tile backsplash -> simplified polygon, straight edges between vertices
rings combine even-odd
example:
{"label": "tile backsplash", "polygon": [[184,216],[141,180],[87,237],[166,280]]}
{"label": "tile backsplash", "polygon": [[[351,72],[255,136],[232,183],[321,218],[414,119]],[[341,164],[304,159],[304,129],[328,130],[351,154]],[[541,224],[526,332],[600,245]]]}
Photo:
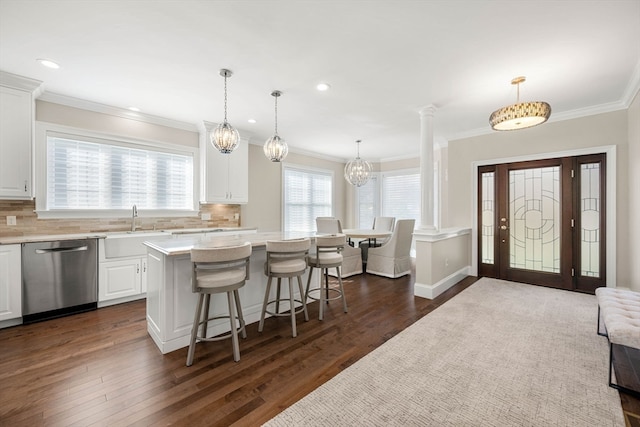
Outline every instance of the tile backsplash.
{"label": "tile backsplash", "polygon": [[[69,234],[93,232],[126,231],[131,229],[131,217],[119,218],[89,219],[39,219],[35,213],[35,200],[24,201],[12,200],[0,200],[0,237],[7,237],[52,234]],[[240,205],[202,204],[200,208],[199,217],[194,217],[136,218],[136,224],[139,230],[165,229],[236,227],[241,225],[240,212]],[[7,216],[16,216],[16,225],[7,225]],[[211,214],[211,220],[201,220],[201,214]]]}

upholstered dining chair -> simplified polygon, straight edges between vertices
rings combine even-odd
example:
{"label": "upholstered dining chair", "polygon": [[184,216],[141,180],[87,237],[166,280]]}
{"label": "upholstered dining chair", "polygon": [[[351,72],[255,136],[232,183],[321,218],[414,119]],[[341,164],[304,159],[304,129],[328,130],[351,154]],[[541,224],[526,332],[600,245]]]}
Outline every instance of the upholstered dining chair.
{"label": "upholstered dining chair", "polygon": [[[361,249],[358,247],[353,247],[346,244],[341,253],[343,257],[343,261],[341,271],[342,278],[346,278],[363,273],[363,261]],[[317,234],[342,234],[342,227],[339,219],[332,217],[316,217]],[[335,271],[332,270],[327,273],[331,276],[337,277]]]}
{"label": "upholstered dining chair", "polygon": [[[375,230],[389,231],[393,231],[395,223],[396,217],[374,217],[373,228]],[[368,249],[374,246],[368,238],[367,240],[362,241],[358,244],[362,251],[362,258],[365,264],[368,260]],[[389,240],[389,238],[380,238],[376,239],[375,246],[381,246]]]}
{"label": "upholstered dining chair", "polygon": [[368,250],[367,268],[366,269],[367,273],[393,278],[397,278],[411,273],[411,263],[410,252],[413,232],[415,224],[415,219],[401,219],[396,222],[394,230],[392,235],[386,243],[379,247],[373,247]]}
{"label": "upholstered dining chair", "polygon": [[[306,304],[306,300],[301,277],[307,270],[307,257],[311,244],[309,237],[301,239],[281,240],[271,240],[266,242],[266,261],[264,265],[264,272],[268,277],[258,330],[262,333],[266,313],[275,316],[290,316],[293,337],[297,337],[296,315],[303,311],[305,321],[309,320]],[[281,297],[281,278],[288,278],[288,298]],[[276,299],[270,300],[271,287],[273,278],[277,279]],[[300,299],[295,299],[292,278],[297,278]],[[288,302],[289,312],[280,312],[280,302]],[[270,311],[269,306],[275,304],[275,311]],[[300,307],[296,309],[296,302],[301,303]]]}
{"label": "upholstered dining chair", "polygon": [[[340,269],[343,262],[342,249],[347,246],[345,234],[335,234],[331,235],[316,236],[315,241],[316,251],[308,256],[308,264],[310,268],[305,294],[305,299],[319,300],[319,320],[323,320],[324,304],[336,299],[341,299],[343,303],[343,309],[345,313],[348,311]],[[330,287],[328,280],[322,280],[323,274],[331,268],[335,268],[339,286],[338,288]],[[320,286],[317,288],[310,288],[314,268],[320,269]]]}
{"label": "upholstered dining chair", "polygon": [[[249,277],[249,261],[252,251],[251,243],[247,242],[241,245],[224,247],[206,248],[191,248],[192,276],[192,291],[198,295],[186,365],[191,366],[194,358],[196,341],[216,341],[228,338],[232,338],[233,355],[236,362],[240,360],[238,337],[239,331],[244,339],[246,336],[245,325],[238,291]],[[227,293],[228,315],[211,316],[209,312],[211,294]],[[222,336],[207,337],[207,325],[211,320],[228,318],[230,322],[230,333]],[[202,332],[198,336],[198,330],[202,325]]]}

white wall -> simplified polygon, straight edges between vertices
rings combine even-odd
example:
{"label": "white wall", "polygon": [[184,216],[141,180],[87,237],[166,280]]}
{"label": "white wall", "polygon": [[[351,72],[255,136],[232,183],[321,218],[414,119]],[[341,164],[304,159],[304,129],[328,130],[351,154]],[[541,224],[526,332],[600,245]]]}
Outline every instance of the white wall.
{"label": "white wall", "polygon": [[[628,117],[631,112],[622,110],[613,112],[558,122],[552,122],[528,129],[509,132],[498,132],[449,142],[448,155],[449,213],[444,219],[444,226],[471,227],[473,215],[473,196],[474,192],[472,163],[477,161],[494,160],[497,164],[503,159],[523,156],[544,154],[553,157],[553,153],[565,152],[587,148],[615,145],[617,149],[617,165],[616,184],[617,188],[616,215],[617,232],[616,239],[616,272],[618,286],[629,286],[630,281],[629,200],[630,191],[638,191],[638,185],[629,186],[629,138]],[[636,240],[632,245],[638,245],[640,241]],[[632,262],[638,264],[638,258]]]}
{"label": "white wall", "polygon": [[[259,231],[281,231],[282,223],[282,163],[273,163],[264,156],[262,146],[249,144],[249,203],[241,207],[242,226],[257,227]],[[345,228],[349,227],[347,218],[347,195],[348,185],[343,175],[344,163],[312,157],[290,152],[284,162],[292,164],[330,170],[334,171],[334,216],[341,219]],[[348,206],[352,206],[351,201]]]}
{"label": "white wall", "polygon": [[[640,94],[637,94],[635,98],[627,112],[628,116],[628,169],[629,173],[628,210],[629,225],[626,235],[628,236],[626,253],[628,251],[629,267],[629,273],[626,279],[630,288],[640,292]],[[625,283],[620,281],[621,285]]]}

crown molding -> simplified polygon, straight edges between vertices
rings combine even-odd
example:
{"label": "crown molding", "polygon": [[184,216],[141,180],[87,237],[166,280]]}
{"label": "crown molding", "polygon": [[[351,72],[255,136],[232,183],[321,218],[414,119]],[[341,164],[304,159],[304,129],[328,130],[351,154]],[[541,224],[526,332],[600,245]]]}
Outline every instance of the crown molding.
{"label": "crown molding", "polygon": [[629,108],[634,99],[640,91],[640,60],[639,60],[632,74],[631,78],[623,95],[621,100],[624,105]]}
{"label": "crown molding", "polygon": [[4,71],[0,70],[0,85],[34,93],[34,99],[42,93],[42,86],[43,82],[38,80],[29,78]]}
{"label": "crown molding", "polygon": [[152,115],[139,112],[135,112],[125,109],[69,96],[50,92],[44,92],[36,99],[41,101],[54,103],[80,109],[114,116],[131,120],[153,124],[194,132],[198,132],[198,126],[194,124]]}
{"label": "crown molding", "polygon": [[[341,163],[345,163],[349,160],[333,156],[318,153],[290,146],[288,152],[306,156],[318,159],[323,160],[331,161]],[[262,147],[264,145],[264,141],[260,141],[253,137],[249,141],[250,144]]]}

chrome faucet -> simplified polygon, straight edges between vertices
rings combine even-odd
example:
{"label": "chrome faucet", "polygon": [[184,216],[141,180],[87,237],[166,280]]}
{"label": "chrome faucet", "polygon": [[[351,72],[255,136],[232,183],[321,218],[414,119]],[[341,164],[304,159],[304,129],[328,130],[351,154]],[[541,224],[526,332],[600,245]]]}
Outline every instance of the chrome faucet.
{"label": "chrome faucet", "polygon": [[135,232],[136,228],[138,228],[135,224],[135,219],[138,215],[137,206],[134,204],[132,208],[132,217],[131,232]]}

